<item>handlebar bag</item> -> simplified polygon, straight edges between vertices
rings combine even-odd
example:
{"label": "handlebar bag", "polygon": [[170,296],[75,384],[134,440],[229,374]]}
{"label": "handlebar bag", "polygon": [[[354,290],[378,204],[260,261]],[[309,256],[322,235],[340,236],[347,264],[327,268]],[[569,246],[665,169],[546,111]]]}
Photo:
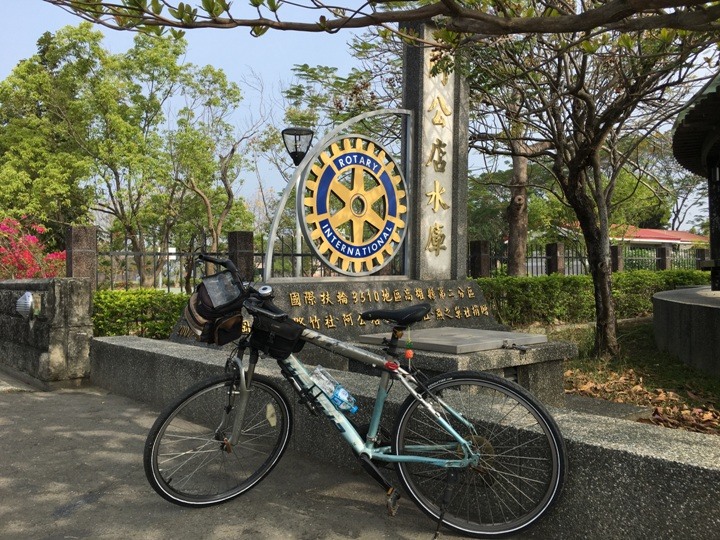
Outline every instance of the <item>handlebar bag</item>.
{"label": "handlebar bag", "polygon": [[305,342],[300,339],[304,327],[288,317],[281,321],[270,318],[256,312],[253,316],[252,330],[249,339],[249,345],[279,360],[285,359],[292,353],[299,352],[303,347]]}
{"label": "handlebar bag", "polygon": [[242,289],[233,278],[229,271],[224,271],[203,278],[196,290],[197,300],[195,304],[195,308],[198,314],[205,319],[213,321],[231,312],[239,312],[245,299]]}
{"label": "handlebar bag", "polygon": [[213,334],[214,342],[219,346],[221,346],[231,342],[241,337],[243,333],[242,329],[243,325],[243,318],[241,314],[232,314],[215,321],[213,325]]}
{"label": "handlebar bag", "polygon": [[199,302],[197,293],[194,292],[184,310],[184,317],[189,327],[193,332],[197,340],[201,342],[213,344],[214,343],[220,346],[235,340],[242,336],[243,317],[240,313],[236,312],[211,320],[206,319],[199,314],[197,309]]}

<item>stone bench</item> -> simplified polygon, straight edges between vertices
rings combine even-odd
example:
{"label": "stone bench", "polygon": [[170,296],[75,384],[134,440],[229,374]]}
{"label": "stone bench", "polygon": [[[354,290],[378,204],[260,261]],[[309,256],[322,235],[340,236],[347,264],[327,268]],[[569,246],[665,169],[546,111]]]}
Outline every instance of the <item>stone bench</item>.
{"label": "stone bench", "polygon": [[[568,409],[550,408],[566,439],[569,461],[569,474],[561,502],[527,537],[546,539],[618,539],[637,538],[715,540],[720,529],[720,445],[717,437],[667,429],[635,422],[574,412]],[[226,352],[134,337],[95,338],[91,345],[91,380],[97,386],[156,406],[159,410],[186,388],[209,374],[223,372]],[[312,416],[294,398],[295,426],[291,444],[298,451],[318,457],[318,466],[327,461],[360,469],[349,448],[325,419]],[[360,373],[336,372],[336,376],[351,390],[359,405],[358,424],[366,423],[378,380]],[[401,385],[395,385],[390,395],[382,425],[390,430],[398,407],[405,397]],[[288,396],[294,395],[271,359],[262,359],[257,370],[283,384]],[[503,352],[494,350],[492,356]]]}

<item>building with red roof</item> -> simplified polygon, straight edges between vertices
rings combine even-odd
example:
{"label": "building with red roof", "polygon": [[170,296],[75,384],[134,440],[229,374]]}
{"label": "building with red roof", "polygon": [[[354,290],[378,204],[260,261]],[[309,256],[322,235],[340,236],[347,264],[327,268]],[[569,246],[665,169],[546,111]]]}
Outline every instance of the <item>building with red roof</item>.
{"label": "building with red roof", "polygon": [[612,226],[610,232],[611,241],[620,243],[624,243],[634,245],[652,246],[671,245],[678,246],[679,248],[703,245],[708,245],[710,240],[708,236],[700,235],[684,231],[639,228],[634,226]]}

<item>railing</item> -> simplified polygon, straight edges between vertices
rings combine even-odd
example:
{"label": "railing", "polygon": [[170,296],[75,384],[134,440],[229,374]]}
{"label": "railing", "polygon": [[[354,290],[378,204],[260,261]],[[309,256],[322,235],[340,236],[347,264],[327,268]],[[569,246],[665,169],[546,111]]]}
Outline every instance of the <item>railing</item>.
{"label": "railing", "polygon": [[[685,248],[664,246],[660,247],[652,247],[625,245],[623,246],[611,246],[613,272],[628,270],[700,269],[702,261],[706,260],[710,250],[695,247]],[[541,246],[532,246],[527,249],[526,266],[528,276],[537,276],[558,273],[566,275],[581,275],[589,272],[586,254],[581,250],[558,243]],[[506,246],[495,247],[488,242],[476,241],[470,243],[468,266],[473,277],[486,277],[494,275],[502,275],[506,273],[508,263]]]}
{"label": "railing", "polygon": [[[169,292],[191,292],[201,276],[213,271],[207,264],[195,266],[196,256],[199,251],[222,257],[229,257],[235,261],[242,275],[252,281],[261,280],[266,253],[266,245],[262,237],[254,244],[252,234],[230,232],[228,238],[227,245],[223,245],[219,253],[212,253],[206,248],[199,248],[193,252],[156,249],[151,241],[149,248],[143,252],[133,251],[127,238],[120,239],[98,234],[98,249],[96,253],[95,273],[97,289],[125,289],[143,287],[165,289]],[[275,252],[273,256],[273,277],[326,277],[338,275],[323,264],[314,254],[308,252],[296,253],[294,237],[279,237],[275,244]],[[243,235],[244,246],[227,247],[233,245],[232,235]],[[399,273],[401,269],[397,265],[388,266],[385,273]]]}
{"label": "railing", "polygon": [[[194,265],[197,252],[182,252],[158,249],[152,244],[143,252],[133,251],[128,240],[99,235],[96,227],[70,227],[67,237],[67,254],[68,276],[95,278],[95,287],[109,289],[144,287],[163,288],[169,291],[192,291],[200,276],[213,270],[207,267],[200,269]],[[702,267],[702,262],[708,259],[709,250],[699,248],[679,249],[666,246],[657,248],[630,246],[611,246],[613,271],[640,269],[662,270],[667,269],[694,269]],[[582,251],[556,243],[531,247],[527,259],[527,275],[534,276],[556,273],[570,275],[587,274],[587,258]],[[322,264],[319,259],[309,252],[297,253],[294,248],[295,238],[279,238],[275,245],[272,276],[277,277],[323,277],[337,275]],[[227,243],[216,255],[230,257],[249,280],[258,281],[262,275],[265,256],[265,245],[260,238],[254,245],[253,232],[228,232]],[[508,265],[506,253],[494,250],[488,241],[471,241],[469,245],[468,267],[470,277],[481,277],[504,274]],[[397,257],[381,272],[386,275],[401,275],[403,257]]]}

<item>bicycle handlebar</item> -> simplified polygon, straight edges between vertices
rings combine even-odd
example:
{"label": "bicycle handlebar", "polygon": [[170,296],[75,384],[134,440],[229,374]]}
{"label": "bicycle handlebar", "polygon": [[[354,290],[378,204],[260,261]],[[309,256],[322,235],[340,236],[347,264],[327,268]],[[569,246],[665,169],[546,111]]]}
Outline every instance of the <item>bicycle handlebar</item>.
{"label": "bicycle handlebar", "polygon": [[[272,303],[269,299],[265,299],[259,298],[255,295],[251,294],[251,297],[246,300],[243,304],[243,307],[250,313],[263,315],[271,319],[281,321],[287,318],[288,314],[283,311]],[[276,310],[275,312],[265,308],[270,308]]]}
{"label": "bicycle handlebar", "polygon": [[222,266],[226,268],[235,274],[238,274],[238,269],[230,259],[222,259],[208,255],[204,253],[199,253],[197,257],[200,260]]}

